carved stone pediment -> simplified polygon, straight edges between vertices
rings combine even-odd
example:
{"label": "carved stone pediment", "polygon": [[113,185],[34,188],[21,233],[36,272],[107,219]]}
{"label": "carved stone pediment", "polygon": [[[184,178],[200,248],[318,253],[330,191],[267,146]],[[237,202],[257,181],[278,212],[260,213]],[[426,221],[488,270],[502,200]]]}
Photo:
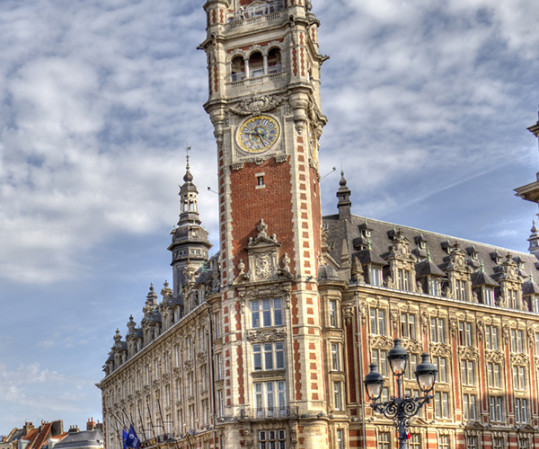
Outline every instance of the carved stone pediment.
{"label": "carved stone pediment", "polygon": [[442,343],[431,343],[430,347],[430,351],[433,356],[440,356],[445,357],[449,356],[451,352],[451,348],[448,344]]}
{"label": "carved stone pediment", "polygon": [[476,360],[479,356],[479,352],[477,348],[473,347],[465,346],[459,346],[458,351],[460,358],[472,360]]}
{"label": "carved stone pediment", "polygon": [[372,349],[376,349],[389,350],[393,348],[394,344],[392,339],[386,336],[378,335],[373,335],[369,336],[369,342],[370,346]]}
{"label": "carved stone pediment", "polygon": [[529,362],[529,358],[528,354],[522,353],[518,353],[514,354],[511,354],[511,362],[516,365],[527,366],[528,366]]}
{"label": "carved stone pediment", "polygon": [[273,110],[282,103],[284,97],[280,96],[255,95],[242,101],[228,108],[234,113],[241,116],[256,115],[265,112],[269,112]]}
{"label": "carved stone pediment", "polygon": [[285,328],[280,328],[276,329],[263,329],[249,330],[247,333],[247,340],[252,343],[264,343],[269,342],[280,341],[286,338],[287,333]]}
{"label": "carved stone pediment", "polygon": [[423,345],[420,341],[409,339],[403,339],[402,341],[402,345],[409,353],[413,353],[420,354],[424,352],[423,349]]}
{"label": "carved stone pediment", "polygon": [[485,355],[487,362],[501,363],[504,362],[505,357],[504,356],[503,352],[498,350],[487,350],[485,354]]}

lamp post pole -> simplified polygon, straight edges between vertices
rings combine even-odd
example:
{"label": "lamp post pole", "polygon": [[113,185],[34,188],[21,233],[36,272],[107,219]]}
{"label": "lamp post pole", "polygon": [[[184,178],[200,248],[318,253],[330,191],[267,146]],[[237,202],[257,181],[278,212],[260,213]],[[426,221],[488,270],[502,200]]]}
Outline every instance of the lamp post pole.
{"label": "lamp post pole", "polygon": [[413,397],[403,394],[403,377],[406,370],[409,355],[403,347],[399,339],[394,339],[394,348],[390,350],[388,357],[392,372],[396,378],[397,388],[397,395],[384,402],[379,401],[382,393],[384,378],[377,370],[376,364],[370,364],[370,371],[367,375],[364,382],[373,410],[384,415],[387,419],[392,419],[399,435],[399,449],[408,449],[408,429],[411,418],[417,415],[421,408],[433,398],[429,393],[433,390],[438,369],[429,362],[429,355],[425,353],[422,356],[422,363],[416,367],[415,375],[420,388],[424,395],[423,397]]}

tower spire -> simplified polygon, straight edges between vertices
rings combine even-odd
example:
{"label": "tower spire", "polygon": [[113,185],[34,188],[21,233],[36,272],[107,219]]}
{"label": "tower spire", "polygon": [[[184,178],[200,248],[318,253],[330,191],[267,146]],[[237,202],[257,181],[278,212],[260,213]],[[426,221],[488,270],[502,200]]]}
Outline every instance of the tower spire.
{"label": "tower spire", "polygon": [[534,255],[539,259],[539,231],[536,225],[536,221],[534,218],[533,222],[531,230],[530,229],[531,234],[529,238],[528,237],[529,245],[529,252]]}
{"label": "tower spire", "polygon": [[345,171],[341,170],[341,178],[339,182],[340,187],[339,188],[336,195],[338,198],[339,220],[351,220],[351,203],[350,199],[351,191],[347,186],[347,182],[344,176],[344,172]]}

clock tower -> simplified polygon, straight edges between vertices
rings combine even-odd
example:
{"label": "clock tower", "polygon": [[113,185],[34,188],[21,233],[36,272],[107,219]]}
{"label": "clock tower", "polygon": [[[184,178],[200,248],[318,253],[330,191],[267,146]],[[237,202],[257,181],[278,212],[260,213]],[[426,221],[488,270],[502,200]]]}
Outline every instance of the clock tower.
{"label": "clock tower", "polygon": [[327,423],[319,418],[328,414],[327,393],[324,386],[322,322],[326,308],[322,303],[317,285],[318,266],[321,255],[321,205],[319,184],[318,143],[326,119],[320,108],[320,68],[325,58],[319,54],[317,37],[319,22],[313,14],[309,0],[208,0],[204,6],[207,16],[207,37],[200,47],[206,51],[208,62],[209,98],[204,106],[212,122],[217,143],[220,228],[221,311],[223,318],[223,351],[226,365],[225,416],[247,416],[250,409],[260,414],[274,413],[273,408],[283,417],[309,416],[309,422],[297,429],[287,429],[287,439],[299,438],[308,447],[327,443]]}

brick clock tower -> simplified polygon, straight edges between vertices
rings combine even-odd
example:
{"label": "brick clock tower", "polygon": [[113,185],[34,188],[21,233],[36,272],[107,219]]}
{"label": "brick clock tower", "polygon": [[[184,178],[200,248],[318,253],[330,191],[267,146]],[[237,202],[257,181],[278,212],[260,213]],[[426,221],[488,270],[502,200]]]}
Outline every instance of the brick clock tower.
{"label": "brick clock tower", "polygon": [[[220,234],[221,311],[223,320],[224,396],[225,415],[245,417],[245,424],[227,434],[229,441],[243,440],[246,446],[285,439],[294,447],[326,447],[328,443],[327,415],[328,407],[324,373],[322,328],[325,313],[330,313],[321,302],[317,281],[318,267],[322,249],[318,153],[318,141],[326,121],[320,107],[320,67],[325,58],[318,53],[317,33],[319,24],[308,0],[208,0],[204,6],[207,16],[207,38],[201,45],[208,57],[209,98],[204,106],[212,122],[217,143],[219,188]],[[281,418],[270,425],[264,424],[264,418]]]}

